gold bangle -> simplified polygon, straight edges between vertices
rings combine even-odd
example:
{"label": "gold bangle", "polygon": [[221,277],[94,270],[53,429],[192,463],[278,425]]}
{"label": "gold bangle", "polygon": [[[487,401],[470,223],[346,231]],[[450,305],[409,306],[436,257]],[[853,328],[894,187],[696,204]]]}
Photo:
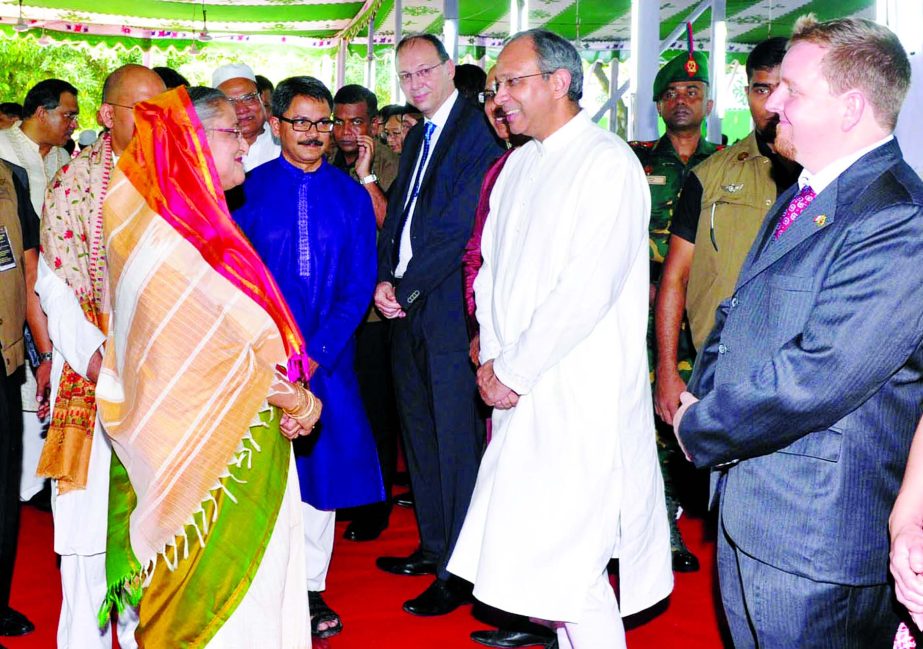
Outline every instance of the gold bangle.
{"label": "gold bangle", "polygon": [[[299,404],[294,408],[284,411],[289,416],[294,419],[299,420],[307,418],[314,412],[316,405],[316,397],[309,391],[301,388],[299,396]],[[310,398],[310,404],[306,403]]]}

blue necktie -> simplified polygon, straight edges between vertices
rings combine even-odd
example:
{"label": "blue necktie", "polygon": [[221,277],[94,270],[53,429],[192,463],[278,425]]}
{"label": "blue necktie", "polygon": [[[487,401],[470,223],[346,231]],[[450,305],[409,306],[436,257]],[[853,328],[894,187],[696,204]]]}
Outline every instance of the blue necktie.
{"label": "blue necktie", "polygon": [[424,136],[422,154],[415,173],[411,191],[402,212],[398,229],[397,228],[392,254],[392,270],[397,267],[399,259],[401,241],[404,229],[412,207],[418,195],[424,169],[429,155],[431,138],[437,126],[432,122],[426,122],[424,126]]}

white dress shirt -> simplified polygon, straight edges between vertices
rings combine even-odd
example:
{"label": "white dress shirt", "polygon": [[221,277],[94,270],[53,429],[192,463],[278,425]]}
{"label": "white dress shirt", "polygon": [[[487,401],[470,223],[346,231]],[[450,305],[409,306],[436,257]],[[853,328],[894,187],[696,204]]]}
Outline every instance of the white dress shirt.
{"label": "white dress shirt", "polygon": [[[439,138],[443,131],[452,109],[459,96],[459,92],[455,89],[452,93],[431,118],[424,121],[434,123],[436,128],[431,137],[428,157],[419,173],[421,183],[434,152]],[[409,205],[409,211],[400,239],[398,264],[395,270],[395,278],[402,278],[412,258],[413,254],[411,242],[411,226],[414,214],[416,199],[409,194],[405,198],[405,208],[408,200],[414,201]],[[409,187],[411,192],[413,180],[416,176],[424,148],[421,146],[414,168]]]}

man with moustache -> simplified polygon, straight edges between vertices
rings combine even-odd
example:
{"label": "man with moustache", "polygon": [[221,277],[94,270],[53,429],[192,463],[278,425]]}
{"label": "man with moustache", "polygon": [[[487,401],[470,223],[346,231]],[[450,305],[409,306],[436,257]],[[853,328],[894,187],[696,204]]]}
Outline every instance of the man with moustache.
{"label": "man with moustache", "polygon": [[336,509],[365,505],[385,499],[376,447],[361,399],[354,364],[356,331],[368,311],[375,283],[375,219],[369,194],[345,173],[329,164],[324,157],[334,128],[332,95],[322,82],[304,75],[280,81],[273,94],[270,126],[282,144],[282,156],[250,172],[243,186],[244,203],[232,216],[271,271],[306,340],[312,364],[311,389],[325,405],[313,435],[295,448],[303,506],[307,584],[312,634],[323,639],[334,635],[344,628],[340,618],[321,598],[333,550]]}
{"label": "man with moustache", "polygon": [[[129,64],[112,72],[105,81],[98,118],[106,130],[98,140],[60,170],[52,182],[45,201],[41,232],[42,251],[36,288],[47,316],[49,334],[53,345],[51,419],[38,469],[39,474],[53,479],[54,511],[54,550],[59,555],[63,597],[57,636],[57,647],[112,647],[111,625],[98,626],[97,615],[107,593],[105,569],[111,448],[96,416],[95,389],[107,328],[109,310],[105,247],[102,228],[102,208],[114,165],[134,134],[133,106],[166,90],[160,76],[144,66]],[[118,633],[120,647],[133,647],[137,615],[128,607],[119,617]]]}
{"label": "man with moustache", "polygon": [[387,147],[376,145],[376,137],[371,134],[371,118],[377,115],[377,99],[372,91],[352,83],[339,89],[334,98],[334,135],[335,149],[330,157],[332,164],[348,173],[364,187],[372,200],[378,226],[383,224],[387,208],[387,193],[398,173],[398,156]]}
{"label": "man with moustache", "polygon": [[381,570],[404,575],[436,574],[436,578],[421,595],[404,603],[405,612],[426,616],[447,614],[469,599],[467,588],[453,580],[445,567],[461,528],[475,481],[483,443],[483,427],[479,419],[474,370],[468,359],[468,335],[465,319],[461,257],[472,230],[481,183],[487,168],[502,152],[480,109],[460,96],[453,83],[454,65],[439,39],[428,34],[406,36],[396,47],[396,68],[405,96],[426,118],[408,133],[379,242],[378,284],[375,291],[375,304],[383,316],[392,320],[392,358],[399,411],[421,541],[420,548],[408,557],[380,557],[376,563]]}
{"label": "man with moustache", "polygon": [[[36,215],[41,215],[47,185],[62,166],[71,159],[64,147],[76,130],[79,112],[77,89],[68,82],[58,79],[47,79],[36,84],[27,94],[23,103],[23,122],[0,132],[0,158],[25,168],[28,174],[30,198]],[[21,498],[26,501],[42,490],[45,481],[34,474],[43,445],[42,422],[48,411],[47,393],[50,377],[52,354],[52,344],[48,337],[44,314],[40,310],[30,321],[29,329],[39,360],[34,376],[30,371],[25,371],[26,379],[22,389],[23,417],[23,457],[21,487]],[[33,267],[27,275],[27,294],[33,294],[37,270]]]}
{"label": "man with moustache", "polygon": [[679,396],[686,386],[677,368],[677,351],[685,310],[695,348],[701,349],[714,324],[714,313],[720,302],[732,293],[741,266],[767,211],[777,197],[795,183],[801,170],[800,165],[777,154],[773,146],[778,115],[766,109],[766,100],[779,84],[779,67],[786,50],[787,38],[775,37],[757,45],[746,60],[747,83],[746,92],[755,130],[734,145],[716,153],[692,170],[680,195],[670,229],[669,248],[656,298],[655,319],[657,350],[655,409],[662,420],[669,424],[679,404]]}
{"label": "man with moustache", "polygon": [[[490,211],[482,238],[483,264],[474,283],[481,341],[478,389],[486,404],[493,406],[493,436],[482,459],[473,498],[448,569],[474,584],[474,596],[493,607],[545,621],[556,630],[560,649],[588,649],[626,647],[621,617],[645,609],[667,596],[672,588],[668,527],[656,447],[644,340],[647,320],[649,194],[641,166],[624,140],[595,126],[579,105],[583,84],[581,59],[573,45],[554,33],[532,29],[512,37],[501,52],[496,68],[495,100],[505,113],[510,132],[534,138],[511,154],[490,195]],[[607,566],[614,556],[619,560],[620,604],[610,585]]]}
{"label": "man with moustache", "polygon": [[[658,72],[654,82],[653,97],[667,131],[659,140],[629,142],[644,168],[651,195],[650,244],[650,304],[647,346],[652,382],[658,357],[656,346],[654,302],[668,248],[669,230],[677,199],[685,181],[693,168],[721,148],[702,138],[702,123],[711,112],[713,102],[707,99],[709,74],[706,56],[700,52],[693,52],[690,45],[690,52],[677,55]],[[668,425],[658,425],[661,465],[665,482],[674,571],[683,572],[698,571],[700,562],[687,548],[677,524],[680,508],[676,482],[676,465],[682,462]],[[687,325],[683,321],[676,355],[678,372],[686,379],[691,372],[694,355]]]}
{"label": "man with moustache", "polygon": [[889,520],[923,401],[923,182],[904,161],[892,132],[910,82],[910,65],[897,37],[884,26],[859,18],[818,22],[808,15],[798,20],[781,68],[781,80],[766,106],[779,115],[775,150],[804,166],[797,183],[778,198],[756,237],[730,298],[723,302],[673,422],[680,443],[696,466],[714,468],[714,492],[718,505],[718,570],[722,601],[735,647],[891,647],[898,621],[889,574]]}
{"label": "man with moustache", "polygon": [[256,76],[248,65],[240,63],[222,65],[212,73],[212,86],[223,92],[233,104],[243,137],[250,147],[243,160],[244,168],[247,172],[268,161],[276,159],[280,152],[280,147],[266,123],[268,116],[265,110],[261,93],[258,87]]}

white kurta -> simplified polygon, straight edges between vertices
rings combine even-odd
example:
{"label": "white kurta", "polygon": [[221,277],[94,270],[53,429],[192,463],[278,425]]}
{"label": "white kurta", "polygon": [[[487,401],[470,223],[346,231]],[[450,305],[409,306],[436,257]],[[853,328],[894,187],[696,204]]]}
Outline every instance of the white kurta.
{"label": "white kurta", "polygon": [[[91,450],[86,489],[77,489],[60,496],[54,488],[54,551],[60,555],[91,555],[104,553],[106,548],[108,505],[109,471],[111,447],[97,418]],[[99,329],[87,320],[72,289],[48,267],[41,255],[36,289],[48,318],[48,328],[53,347],[51,386],[51,403],[54,404],[65,359],[75,371],[84,376],[90,359],[105,341],[105,337]]]}
{"label": "white kurta", "polygon": [[497,377],[522,396],[514,409],[493,411],[493,438],[485,453],[467,516],[448,569],[473,583],[477,599],[501,609],[550,621],[579,622],[586,594],[612,557],[620,558],[621,610],[625,616],[653,605],[672,591],[669,536],[661,475],[657,457],[645,341],[647,324],[649,192],[642,168],[626,143],[598,127],[582,112],[543,142],[531,141],[510,157],[490,196],[490,210],[482,240],[483,265],[475,283],[482,363],[494,358]]}
{"label": "white kurta", "polygon": [[273,137],[267,122],[262,132],[250,147],[247,154],[243,160],[243,165],[246,173],[258,166],[275,159],[281,154],[281,146]]}

